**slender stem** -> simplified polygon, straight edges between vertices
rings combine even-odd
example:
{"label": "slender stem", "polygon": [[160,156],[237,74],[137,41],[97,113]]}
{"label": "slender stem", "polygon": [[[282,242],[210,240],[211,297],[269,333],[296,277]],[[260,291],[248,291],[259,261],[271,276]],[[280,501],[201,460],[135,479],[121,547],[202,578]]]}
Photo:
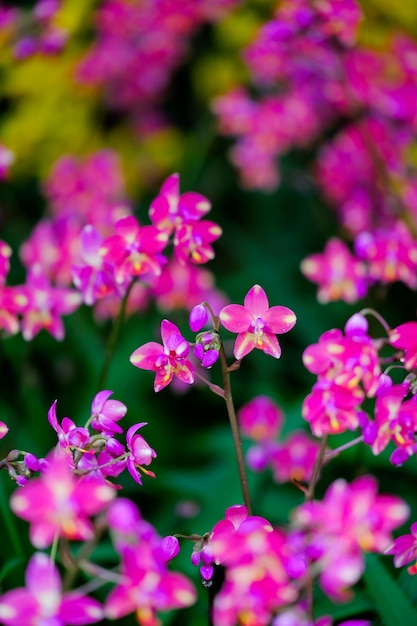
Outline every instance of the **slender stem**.
{"label": "slender stem", "polygon": [[51,547],[50,560],[51,564],[54,564],[56,560],[57,551],[59,542],[59,535],[57,532],[54,537],[53,542]]}
{"label": "slender stem", "polygon": [[97,520],[95,526],[95,532],[93,538],[84,543],[76,556],[72,557],[73,567],[67,571],[63,581],[63,589],[67,590],[71,589],[80,568],[80,563],[86,561],[98,543],[104,530],[104,524]]}
{"label": "slender stem", "polygon": [[129,296],[135,282],[135,280],[132,280],[121,302],[120,309],[108,341],[106,348],[104,360],[100,375],[97,389],[99,391],[103,389],[108,376],[108,372],[115,347],[124,319]]}
{"label": "slender stem", "polygon": [[195,371],[195,376],[197,377],[208,386],[211,391],[217,395],[218,395],[224,399],[225,398],[224,394],[224,390],[219,387],[218,385],[212,384],[209,380],[199,373],[199,372]]}
{"label": "slender stem", "polygon": [[249,490],[245,463],[240,435],[239,431],[237,418],[231,390],[230,377],[230,372],[228,368],[223,342],[221,344],[219,354],[219,358],[221,365],[223,380],[224,398],[226,405],[230,423],[237,460],[243,500],[249,515],[252,515],[252,508]]}
{"label": "slender stem", "polygon": [[383,327],[387,334],[388,336],[390,332],[390,329],[387,323],[384,319],[378,312],[371,308],[368,307],[363,309],[360,312],[361,315],[371,315],[380,322],[381,326]]}
{"label": "slender stem", "polygon": [[91,591],[108,582],[111,582],[115,584],[119,584],[126,580],[124,576],[116,571],[108,570],[86,560],[79,561],[79,569],[101,580],[100,582],[94,581],[87,583],[81,588],[76,589],[79,593],[81,589],[85,593],[87,593],[87,589]]}
{"label": "slender stem", "polygon": [[[314,498],[315,487],[316,487],[324,460],[328,441],[328,435],[326,434],[321,441],[319,451],[313,470],[311,479],[308,488],[305,493],[305,498],[307,502],[311,502]],[[306,583],[306,591],[308,612],[311,622],[314,622],[314,578],[310,572],[310,576]]]}
{"label": "slender stem", "polygon": [[319,478],[320,473],[323,463],[326,452],[327,445],[328,441],[328,435],[326,434],[322,439],[320,445],[319,451],[313,470],[312,475],[306,495],[306,501],[313,501],[314,497],[315,488]]}
{"label": "slender stem", "polygon": [[326,452],[324,454],[323,460],[326,461],[337,456],[343,451],[352,447],[358,443],[364,442],[363,441],[363,436],[358,436],[358,437],[345,444],[342,445],[335,449],[329,450]]}

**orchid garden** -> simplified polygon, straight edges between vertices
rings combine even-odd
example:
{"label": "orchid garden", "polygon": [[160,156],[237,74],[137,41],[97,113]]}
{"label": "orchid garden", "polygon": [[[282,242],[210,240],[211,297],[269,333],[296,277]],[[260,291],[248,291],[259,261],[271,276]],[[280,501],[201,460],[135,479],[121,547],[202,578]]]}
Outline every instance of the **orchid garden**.
{"label": "orchid garden", "polygon": [[416,626],[417,614],[417,2],[411,0],[231,0],[34,0],[0,3],[0,377],[0,624],[6,626],[134,626]]}

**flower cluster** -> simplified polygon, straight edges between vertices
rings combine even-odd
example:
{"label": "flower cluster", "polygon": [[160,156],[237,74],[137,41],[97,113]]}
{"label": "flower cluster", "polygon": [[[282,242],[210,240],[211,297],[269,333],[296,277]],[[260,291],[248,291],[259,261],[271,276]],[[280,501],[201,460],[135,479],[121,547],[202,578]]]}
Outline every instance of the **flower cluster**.
{"label": "flower cluster", "polygon": [[316,565],[320,569],[319,581],[324,591],[335,600],[347,600],[351,586],[360,578],[365,566],[363,552],[383,552],[388,549],[391,542],[391,532],[402,524],[409,516],[409,508],[398,496],[378,495],[376,480],[370,476],[362,476],[349,484],[343,479],[336,480],[327,490],[322,500],[304,503],[293,512],[294,535],[292,539],[294,545],[301,541],[301,548],[309,562]]}
{"label": "flower cluster", "polygon": [[144,521],[135,505],[129,500],[121,498],[112,503],[107,515],[108,524],[113,537],[113,542],[121,558],[120,580],[110,593],[105,604],[105,613],[108,618],[114,620],[134,612],[140,626],[155,626],[160,623],[156,616],[157,612],[190,606],[196,601],[196,594],[193,584],[182,574],[168,570],[167,563],[172,555],[167,556],[166,543],[149,523]]}
{"label": "flower cluster", "polygon": [[[371,447],[373,454],[378,455],[392,442],[396,446],[391,455],[391,463],[401,465],[417,452],[415,438],[417,431],[417,421],[414,368],[416,352],[415,336],[416,322],[407,322],[391,330],[382,318],[379,318],[388,333],[386,338],[372,339],[368,333],[368,322],[362,314],[356,314],[347,321],[344,334],[338,329],[327,330],[320,338],[318,343],[309,346],[303,353],[303,361],[306,368],[317,376],[317,380],[310,394],[305,398],[302,409],[303,418],[309,422],[313,434],[319,437],[361,428],[363,442]],[[389,369],[393,366],[403,369],[405,375],[403,381],[395,384],[387,373],[382,373],[382,363]],[[366,398],[375,398],[372,417],[362,406]],[[382,356],[381,350],[387,346],[400,349],[389,356]]]}
{"label": "flower cluster", "polygon": [[60,53],[65,47],[68,37],[67,31],[57,24],[55,19],[61,5],[61,0],[37,0],[31,10],[23,8],[0,8],[0,32],[4,39],[7,46],[11,48],[13,56],[16,61],[22,61],[36,55],[54,55]]}
{"label": "flower cluster", "polygon": [[[141,208],[150,223],[141,223],[126,190],[121,161],[113,150],[102,149],[79,158],[68,154],[57,159],[41,184],[48,211],[19,247],[21,270],[14,271],[11,245],[0,239],[0,332],[30,341],[44,328],[56,341],[65,338],[64,318],[83,304],[93,308],[93,318],[112,328],[96,392],[81,424],[60,415],[55,399],[44,421],[57,445],[34,455],[28,433],[0,457],[0,469],[8,473],[13,489],[5,514],[5,531],[17,556],[1,565],[0,624],[7,626],[70,626],[134,620],[141,626],[177,622],[177,617],[162,619],[159,613],[191,607],[200,597],[191,579],[170,567],[183,539],[192,542],[191,564],[199,568],[202,598],[207,603],[208,621],[215,626],[332,626],[334,620],[316,602],[316,592],[328,604],[350,601],[366,568],[366,554],[393,555],[393,564],[417,575],[417,523],[412,521],[409,533],[394,537],[413,509],[398,494],[384,494],[364,464],[349,465],[350,483],[330,468],[330,462],[351,447],[360,445],[371,465],[383,463],[382,453],[390,453],[391,473],[417,454],[417,321],[408,320],[393,327],[369,307],[351,316],[342,330],[331,327],[303,351],[302,362],[315,381],[304,400],[292,384],[288,391],[299,406],[291,412],[306,428],[289,430],[290,419],[276,402],[281,392],[263,376],[257,393],[236,411],[231,379],[255,349],[276,360],[282,356],[281,338],[295,327],[297,316],[289,307],[271,304],[261,284],[254,284],[237,304],[216,290],[213,275],[202,266],[213,259],[222,228],[210,219],[211,200],[196,191],[180,192],[180,174],[161,175],[150,167],[141,174],[153,190],[153,199]],[[364,19],[357,0],[282,0],[242,53],[249,83],[221,96],[212,104],[222,133],[236,138],[230,155],[245,187],[273,190],[282,176],[276,159],[292,149],[308,147],[313,164],[309,175],[337,215],[341,228],[321,253],[310,254],[300,265],[303,275],[317,284],[320,303],[343,299],[349,305],[366,296],[373,284],[400,281],[410,289],[417,289],[416,167],[413,160],[416,126],[416,42],[396,35],[377,50],[366,49],[357,35]],[[215,31],[207,27],[202,35],[221,34],[233,9],[250,22],[255,12],[233,0],[104,0],[95,8],[54,0],[36,0],[31,8],[0,8],[0,45],[4,62],[18,69],[2,101],[3,110],[21,103],[26,71],[63,66],[74,71],[74,92],[86,100],[114,147],[129,128],[135,143],[167,129],[165,94],[200,28],[219,22]],[[131,352],[130,365],[153,373],[153,391],[199,383],[225,403],[243,503],[226,506],[224,518],[215,511],[219,499],[196,474],[191,481],[197,492],[195,503],[182,493],[181,469],[167,473],[160,489],[173,486],[184,500],[176,508],[167,497],[160,513],[171,534],[162,537],[123,490],[125,479],[136,493],[147,476],[155,478],[156,452],[143,435],[146,421],[128,422],[127,406],[115,397],[105,381],[125,314],[142,312],[151,304],[161,311],[160,341],[147,341]],[[5,185],[7,201],[15,150],[18,173],[22,158],[7,124],[0,148],[0,182]],[[338,626],[370,626],[374,610],[385,618],[379,602],[359,615],[356,603],[343,608],[348,621],[337,620]],[[262,498],[265,477],[247,476],[247,467],[257,472],[269,468],[274,483],[287,483],[276,498]],[[215,508],[200,509],[208,532],[187,534],[201,499]],[[14,436],[8,405],[0,423],[1,448]],[[104,146],[100,132],[88,142],[73,142],[71,149],[82,155],[86,146]],[[96,23],[75,26],[85,10]],[[404,594],[401,608],[410,608],[407,624],[417,619]],[[52,103],[69,90],[48,89]],[[10,284],[19,271],[25,275],[21,285]],[[363,598],[372,586],[364,575]],[[383,329],[379,337],[367,317]],[[4,367],[6,385],[14,370]],[[189,329],[183,332],[184,314],[188,314]],[[11,354],[22,339],[11,339]],[[26,523],[29,541],[20,541]],[[78,48],[77,31],[86,39]],[[58,155],[52,141],[47,153]],[[221,483],[222,498],[231,494]],[[13,227],[4,238],[14,240]],[[228,450],[223,461],[229,472]]]}
{"label": "flower cluster", "polygon": [[[121,402],[110,398],[113,392],[109,390],[103,390],[94,397],[91,407],[91,413],[85,426],[78,426],[67,416],[59,423],[56,412],[57,400],[53,403],[48,412],[48,421],[56,433],[58,441],[53,459],[38,459],[31,453],[24,453],[14,450],[2,461],[1,466],[7,469],[11,477],[21,486],[26,485],[25,494],[31,493],[32,489],[41,502],[40,492],[48,494],[50,490],[46,484],[50,475],[49,481],[53,487],[53,475],[61,472],[69,485],[94,481],[98,485],[106,486],[112,489],[118,486],[109,480],[118,476],[126,469],[138,484],[142,484],[141,472],[154,477],[154,473],[145,467],[150,465],[156,453],[137,431],[144,426],[146,422],[135,424],[128,428],[126,435],[126,446],[117,439],[115,435],[122,435],[124,431],[118,422],[126,415],[127,407]],[[37,482],[28,480],[35,471],[42,473]],[[28,515],[32,515],[29,499],[27,505]],[[2,435],[7,435],[7,426],[4,424]],[[38,516],[38,512],[34,512],[34,519]],[[46,500],[53,497],[45,495]],[[70,493],[72,486],[66,490]]]}
{"label": "flower cluster", "polygon": [[[213,319],[214,329],[197,335],[194,354],[205,368],[211,368],[218,358],[221,342],[218,332],[218,318],[226,329],[238,333],[234,348],[234,356],[239,361],[256,348],[276,358],[280,358],[281,350],[276,335],[286,333],[295,325],[296,315],[285,306],[275,306],[270,308],[265,291],[258,285],[254,285],[247,294],[244,300],[244,305],[230,304],[222,308],[217,319]],[[130,358],[131,363],[141,369],[150,370],[156,373],[154,384],[155,392],[160,391],[170,383],[175,375],[181,381],[188,384],[195,383],[194,366],[188,358],[191,344],[184,338],[176,325],[166,319],[161,322],[162,345],[155,342],[148,342],[134,351]],[[208,311],[203,303],[193,308],[190,314],[190,327],[192,331],[200,330],[208,321]]]}
{"label": "flower cluster", "polygon": [[[225,297],[216,293],[211,273],[198,267],[215,257],[211,244],[221,236],[221,229],[215,223],[200,219],[211,209],[210,202],[203,195],[192,192],[179,194],[179,177],[176,173],[167,179],[149,209],[152,225],[141,225],[133,214],[127,202],[119,164],[115,154],[109,151],[101,151],[82,162],[68,156],[58,161],[45,184],[45,191],[50,203],[50,217],[39,221],[29,238],[21,246],[20,255],[27,272],[26,284],[4,287],[12,249],[3,241],[0,250],[1,266],[0,327],[10,334],[16,334],[21,328],[24,339],[30,340],[42,329],[46,329],[57,341],[64,337],[63,315],[71,313],[83,303],[96,307],[98,319],[117,315],[122,298],[129,294],[130,302],[128,311],[144,309],[152,296],[164,308],[192,307],[204,298],[214,295],[222,305]],[[174,249],[174,259],[170,261],[163,252],[171,242]]]}
{"label": "flower cluster", "polygon": [[417,173],[410,157],[415,138],[416,125],[413,104],[417,94],[417,82],[412,59],[416,56],[416,43],[403,35],[395,35],[379,49],[366,48],[357,41],[358,28],[363,18],[359,4],[354,0],[334,0],[312,4],[306,0],[287,0],[279,5],[270,21],[263,25],[243,54],[250,76],[251,87],[237,87],[215,99],[213,106],[222,133],[237,138],[229,156],[240,173],[242,184],[249,188],[274,189],[281,180],[276,158],[291,150],[309,146],[324,134],[312,171],[315,181],[326,200],[334,207],[346,236],[354,240],[352,253],[343,241],[333,237],[323,252],[310,255],[300,266],[307,279],[318,284],[318,300],[324,302],[341,299],[351,303],[363,298],[375,282],[389,283],[400,281],[416,289],[416,193]]}
{"label": "flower cluster", "polygon": [[106,0],[99,8],[95,17],[97,34],[90,50],[78,65],[78,79],[81,83],[92,84],[100,87],[109,108],[128,111],[134,119],[138,129],[148,130],[163,123],[162,111],[158,109],[160,99],[170,82],[173,73],[183,60],[188,50],[190,40],[205,23],[212,21],[216,21],[225,16],[236,3],[236,0],[205,0],[196,3],[192,0],[165,1],[154,3],[130,2],[126,0]]}

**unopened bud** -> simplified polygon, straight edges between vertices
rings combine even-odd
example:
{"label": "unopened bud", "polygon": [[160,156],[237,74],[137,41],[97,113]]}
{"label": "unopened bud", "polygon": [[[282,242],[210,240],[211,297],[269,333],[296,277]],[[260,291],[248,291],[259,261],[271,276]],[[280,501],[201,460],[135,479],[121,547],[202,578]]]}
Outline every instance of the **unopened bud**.
{"label": "unopened bud", "polygon": [[165,561],[170,561],[178,555],[180,551],[180,547],[179,542],[177,538],[173,536],[165,536],[161,542],[161,546],[163,557]]}
{"label": "unopened bud", "polygon": [[208,320],[208,312],[206,306],[203,304],[199,304],[194,306],[190,313],[189,318],[189,325],[192,332],[198,332],[207,324]]}
{"label": "unopened bud", "polygon": [[35,472],[39,470],[39,461],[37,457],[33,454],[31,453],[26,453],[24,457],[24,463],[28,470],[32,471],[30,472]]}

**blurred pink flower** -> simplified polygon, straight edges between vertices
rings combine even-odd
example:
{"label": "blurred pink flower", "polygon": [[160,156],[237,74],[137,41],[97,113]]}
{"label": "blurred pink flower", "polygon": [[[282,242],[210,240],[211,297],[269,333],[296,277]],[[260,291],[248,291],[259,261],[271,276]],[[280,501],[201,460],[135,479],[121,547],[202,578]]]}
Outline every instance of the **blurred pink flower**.
{"label": "blurred pink flower", "polygon": [[82,301],[80,294],[73,290],[51,285],[39,264],[35,264],[30,270],[27,277],[25,288],[25,293],[28,299],[27,304],[22,313],[22,332],[23,338],[27,341],[31,340],[41,329],[45,329],[57,340],[63,340],[65,331],[61,316],[72,312],[79,307]]}
{"label": "blurred pink flower", "polygon": [[36,626],[40,624],[58,626],[95,624],[102,620],[104,616],[104,609],[95,599],[89,598],[77,590],[63,593],[61,579],[57,568],[51,561],[47,554],[36,552],[31,559],[26,571],[24,588],[17,588],[7,592],[0,596],[0,622],[6,626]]}
{"label": "blurred pink flower", "polygon": [[303,531],[306,552],[320,572],[319,581],[325,593],[335,600],[346,600],[351,596],[350,587],[358,581],[365,567],[364,552],[372,552],[383,553],[392,543],[391,532],[405,521],[409,514],[409,507],[402,499],[392,495],[379,495],[377,491],[377,482],[373,476],[361,476],[349,484],[343,479],[338,479],[330,485],[321,501],[306,502],[295,509],[292,516],[294,528]]}
{"label": "blurred pink flower", "polygon": [[276,437],[281,429],[284,418],[282,410],[272,399],[267,396],[257,396],[240,408],[237,415],[239,423],[240,430],[243,435],[255,441],[262,441]]}
{"label": "blurred pink flower", "polygon": [[301,264],[301,272],[311,281],[317,283],[319,287],[317,296],[318,302],[325,303],[331,301],[342,300],[348,303],[353,303],[360,299],[365,297],[368,289],[368,282],[366,266],[363,262],[351,254],[346,244],[337,238],[331,238],[326,244],[324,252],[320,254],[313,254],[304,259]]}
{"label": "blurred pink flower", "polygon": [[69,466],[66,458],[59,456],[49,458],[49,465],[39,478],[35,478],[27,483],[24,488],[13,493],[10,502],[11,509],[19,517],[23,518],[31,524],[30,533],[30,540],[37,549],[49,547],[56,536],[71,539],[89,540],[94,534],[93,526],[89,518],[104,509],[115,496],[115,489],[94,480],[84,481],[78,480]]}

